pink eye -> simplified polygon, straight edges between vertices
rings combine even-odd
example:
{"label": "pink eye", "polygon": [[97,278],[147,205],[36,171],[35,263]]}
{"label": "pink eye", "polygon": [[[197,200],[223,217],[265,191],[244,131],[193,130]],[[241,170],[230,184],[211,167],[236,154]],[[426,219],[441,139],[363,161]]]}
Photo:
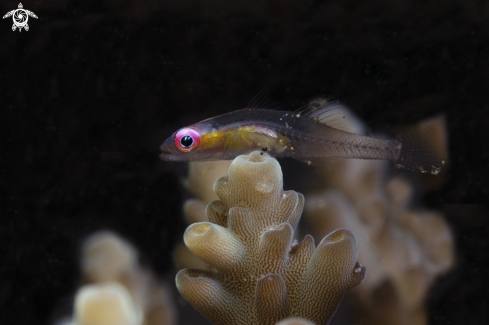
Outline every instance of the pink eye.
{"label": "pink eye", "polygon": [[174,144],[177,149],[182,152],[187,153],[191,152],[198,148],[200,144],[200,134],[196,129],[192,128],[181,128],[175,135],[174,140]]}

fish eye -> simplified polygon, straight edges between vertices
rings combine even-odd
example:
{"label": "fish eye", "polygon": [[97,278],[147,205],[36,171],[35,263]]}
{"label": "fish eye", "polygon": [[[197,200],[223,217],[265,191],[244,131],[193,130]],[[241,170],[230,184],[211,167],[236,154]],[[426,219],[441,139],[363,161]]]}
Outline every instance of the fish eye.
{"label": "fish eye", "polygon": [[192,136],[188,135],[186,135],[181,138],[180,142],[183,147],[188,148],[193,144],[193,140]]}
{"label": "fish eye", "polygon": [[200,136],[199,131],[193,128],[183,128],[176,132],[174,139],[174,144],[177,149],[182,152],[187,153],[191,152],[198,148],[200,144]]}

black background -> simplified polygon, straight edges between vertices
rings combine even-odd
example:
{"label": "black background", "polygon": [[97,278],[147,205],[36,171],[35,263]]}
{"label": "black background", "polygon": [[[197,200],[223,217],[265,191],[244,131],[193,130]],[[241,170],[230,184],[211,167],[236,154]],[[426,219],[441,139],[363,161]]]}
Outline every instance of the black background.
{"label": "black background", "polygon": [[[97,229],[108,228],[118,231],[140,249],[143,262],[161,275],[171,270],[171,251],[186,229],[181,217],[181,205],[186,194],[181,185],[186,165],[159,161],[158,146],[178,128],[215,115],[242,108],[263,89],[275,107],[292,111],[318,95],[342,99],[375,132],[391,132],[395,126],[416,122],[439,113],[447,115],[450,140],[450,169],[439,177],[443,180],[435,189],[421,193],[418,204],[444,210],[454,232],[457,248],[457,267],[439,280],[429,299],[430,324],[488,324],[486,266],[488,257],[487,198],[489,194],[488,174],[489,80],[489,1],[394,1],[388,0],[319,2],[291,0],[249,1],[75,1],[23,1],[24,8],[35,12],[40,19],[29,18],[30,31],[11,32],[12,18],[0,20],[0,195],[0,324],[48,324],[67,306],[79,282],[78,249],[83,238]],[[286,189],[302,190],[315,186],[312,167],[285,159],[282,163]],[[17,7],[17,1],[0,1],[1,15]],[[416,182],[431,183],[417,174],[409,174]]]}

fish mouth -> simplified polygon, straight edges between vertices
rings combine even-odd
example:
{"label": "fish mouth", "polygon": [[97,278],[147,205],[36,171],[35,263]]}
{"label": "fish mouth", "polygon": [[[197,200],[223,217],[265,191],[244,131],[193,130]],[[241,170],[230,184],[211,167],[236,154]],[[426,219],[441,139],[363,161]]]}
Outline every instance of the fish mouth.
{"label": "fish mouth", "polygon": [[176,160],[175,158],[172,138],[168,138],[160,147],[160,151],[162,152],[159,156],[161,160]]}
{"label": "fish mouth", "polygon": [[162,152],[159,156],[161,160],[176,160],[174,155],[170,148],[167,148],[162,145],[161,147],[160,145],[160,149]]}
{"label": "fish mouth", "polygon": [[171,155],[172,154],[170,150],[164,146],[162,146],[164,145],[160,146],[160,150],[161,152],[159,156],[162,160],[166,160],[167,156]]}

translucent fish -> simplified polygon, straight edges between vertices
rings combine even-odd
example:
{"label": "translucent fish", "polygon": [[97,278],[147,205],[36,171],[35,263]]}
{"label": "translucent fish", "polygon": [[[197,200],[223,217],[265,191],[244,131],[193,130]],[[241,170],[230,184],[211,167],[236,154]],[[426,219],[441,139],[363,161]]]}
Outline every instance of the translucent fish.
{"label": "translucent fish", "polygon": [[441,116],[425,121],[414,127],[408,129],[400,135],[392,139],[383,139],[352,133],[352,128],[342,122],[345,114],[343,110],[338,110],[339,103],[321,103],[315,102],[302,111],[290,112],[261,109],[243,109],[208,119],[177,131],[161,145],[161,159],[173,161],[195,161],[228,160],[253,151],[262,150],[275,157],[291,157],[311,165],[325,165],[332,159],[362,159],[387,160],[393,163],[399,168],[404,168],[437,174],[446,161],[446,134],[445,119]]}

